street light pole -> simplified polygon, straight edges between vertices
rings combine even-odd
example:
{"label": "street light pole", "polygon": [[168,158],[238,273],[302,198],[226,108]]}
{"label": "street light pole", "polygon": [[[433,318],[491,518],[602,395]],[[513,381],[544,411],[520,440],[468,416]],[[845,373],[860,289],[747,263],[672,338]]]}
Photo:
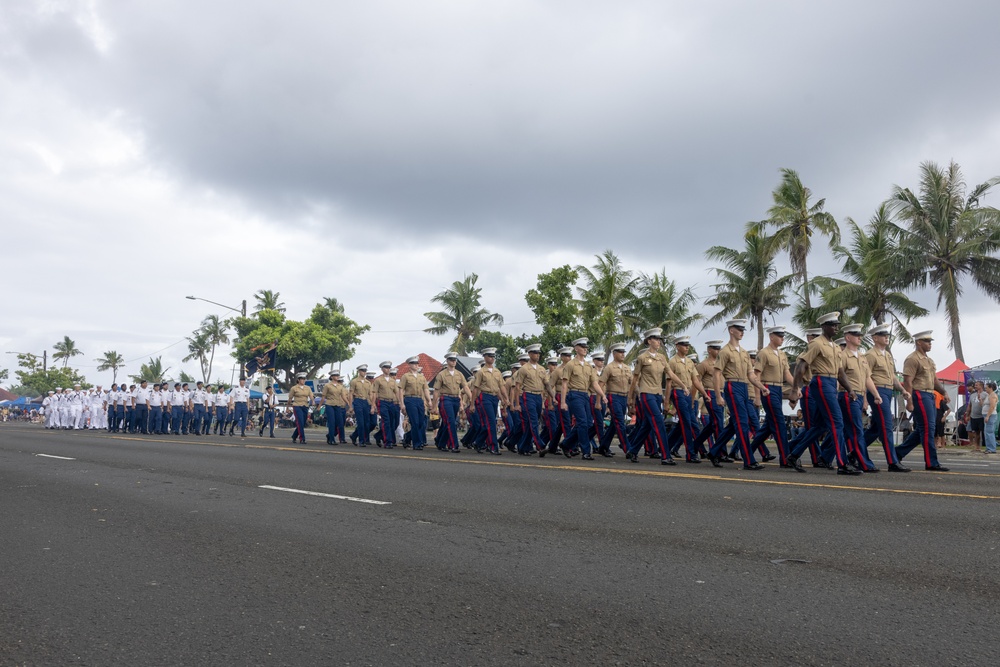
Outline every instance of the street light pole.
{"label": "street light pole", "polygon": [[[47,372],[47,349],[43,351],[43,372]],[[32,353],[13,351],[7,351],[7,354],[19,354],[37,356]]]}
{"label": "street light pole", "polygon": [[[237,308],[199,297],[189,295],[184,298],[191,300],[200,300],[241,314],[242,317],[246,318],[246,312],[247,302],[244,298],[241,303],[241,308],[237,309]],[[245,381],[245,368],[238,358],[237,360],[240,366],[240,379]]]}

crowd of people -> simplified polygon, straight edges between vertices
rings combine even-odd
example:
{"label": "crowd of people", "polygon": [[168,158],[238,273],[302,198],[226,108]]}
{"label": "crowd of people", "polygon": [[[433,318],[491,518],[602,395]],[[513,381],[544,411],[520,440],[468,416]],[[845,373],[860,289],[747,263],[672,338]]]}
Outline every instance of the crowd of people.
{"label": "crowd of people", "polygon": [[[902,459],[920,446],[926,470],[948,471],[937,459],[938,414],[947,410],[947,396],[929,354],[933,338],[929,330],[915,335],[915,350],[906,357],[899,382],[886,326],[874,326],[867,333],[874,345],[866,351],[860,347],[864,331],[859,324],[845,325],[838,340],[839,312],[821,316],[817,328],[806,331],[807,346],[792,368],[782,348],[786,330],[782,325],[767,329],[769,345],[755,352],[741,345],[747,322],[739,319],[727,322],[728,340],[708,340],[706,358],[698,364],[688,335],[671,339],[675,354],[667,356],[662,328],[643,332],[644,347],[632,364],[626,362],[624,342],[591,354],[588,340],[582,337],[543,361],[540,344],[530,345],[508,371],[496,367],[496,349],[484,348],[482,364],[468,378],[457,367],[458,354],[448,352],[445,365],[428,383],[415,356],[407,360],[408,371],[397,375],[390,361],[379,363],[380,376],[359,365],[349,384],[337,373],[315,394],[301,373],[287,395],[287,409],[294,418],[293,441],[305,443],[310,421],[326,420],[326,443],[366,446],[425,448],[431,431],[436,448],[450,453],[467,449],[499,455],[504,448],[523,456],[614,457],[613,441],[633,464],[641,455],[674,466],[683,446],[686,463],[712,462],[713,467],[740,461],[745,470],[759,470],[775,459],[780,467],[805,473],[800,459],[808,453],[812,466],[851,475],[881,471],[868,454],[869,446],[879,441],[888,472],[909,472]],[[249,424],[249,390],[242,381],[227,394],[224,387],[182,384],[125,387],[56,390],[45,399],[46,427],[170,434],[245,434]],[[988,452],[996,452],[996,439],[985,434],[998,418],[994,385],[978,393],[966,419],[984,421],[983,440]],[[270,386],[261,402],[258,435],[273,434],[279,400]],[[899,445],[895,444],[894,396],[901,396],[914,426]],[[794,430],[785,420],[783,402],[798,411]]]}

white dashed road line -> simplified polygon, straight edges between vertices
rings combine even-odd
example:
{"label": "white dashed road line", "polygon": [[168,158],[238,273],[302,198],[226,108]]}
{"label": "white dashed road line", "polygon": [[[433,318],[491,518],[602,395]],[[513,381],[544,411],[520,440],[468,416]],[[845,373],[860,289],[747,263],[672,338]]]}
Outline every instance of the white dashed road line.
{"label": "white dashed road line", "polygon": [[71,461],[76,460],[75,458],[52,455],[40,453],[36,453],[35,456],[38,457],[42,457],[63,460],[67,460]]}
{"label": "white dashed road line", "polygon": [[355,502],[378,505],[390,505],[392,502],[353,497],[296,489],[280,487],[268,485],[261,485],[259,488],[321,497],[344,500]]}

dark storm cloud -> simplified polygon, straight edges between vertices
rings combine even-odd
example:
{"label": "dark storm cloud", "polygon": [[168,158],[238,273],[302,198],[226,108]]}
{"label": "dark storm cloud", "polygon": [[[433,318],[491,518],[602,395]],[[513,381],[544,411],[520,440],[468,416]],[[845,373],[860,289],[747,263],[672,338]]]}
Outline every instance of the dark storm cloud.
{"label": "dark storm cloud", "polygon": [[[763,216],[780,167],[796,168],[818,196],[840,195],[827,208],[865,220],[892,184],[893,158],[931,135],[974,131],[996,119],[997,91],[983,78],[999,53],[992,35],[1000,8],[979,3],[680,3],[373,3],[243,2],[110,2],[98,6],[112,39],[106,55],[55,56],[81,48],[66,38],[67,20],[32,21],[21,46],[27,59],[93,108],[123,109],[138,126],[155,161],[191,183],[234,192],[280,221],[325,206],[391,231],[417,230],[508,238],[527,234],[552,240],[580,231],[577,247],[592,247],[592,237],[612,232],[647,234],[681,228],[737,233],[747,220]],[[690,254],[689,246],[656,246],[656,254]],[[925,156],[942,161],[963,156]]]}

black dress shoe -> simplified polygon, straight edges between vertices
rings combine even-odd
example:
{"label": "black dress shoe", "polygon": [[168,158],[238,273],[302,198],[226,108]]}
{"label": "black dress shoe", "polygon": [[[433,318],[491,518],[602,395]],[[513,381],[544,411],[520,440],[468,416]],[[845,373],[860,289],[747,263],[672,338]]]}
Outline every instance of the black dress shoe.
{"label": "black dress shoe", "polygon": [[845,466],[838,467],[837,472],[838,475],[847,475],[856,476],[861,474],[861,471],[857,469],[852,466],[847,465]]}
{"label": "black dress shoe", "polygon": [[802,466],[798,458],[789,457],[787,460],[787,463],[786,467],[790,468],[802,473],[807,472]]}
{"label": "black dress shoe", "polygon": [[822,460],[812,464],[813,468],[819,468],[832,469],[833,465]]}
{"label": "black dress shoe", "polygon": [[693,458],[691,459],[687,459],[687,463],[699,464],[702,462],[701,459],[697,458]]}
{"label": "black dress shoe", "polygon": [[906,472],[910,472],[911,469],[906,467],[901,464],[889,464],[887,469],[891,472],[900,472],[904,473]]}
{"label": "black dress shoe", "polygon": [[663,459],[665,460],[661,460],[661,465],[674,466],[678,465],[677,464],[673,459]]}
{"label": "black dress shoe", "polygon": [[719,457],[709,455],[709,459],[714,467],[718,468],[722,468],[723,467],[720,461]]}
{"label": "black dress shoe", "polygon": [[742,468],[745,470],[762,470],[766,467],[758,463],[754,463],[754,464],[748,466],[746,465]]}
{"label": "black dress shoe", "polygon": [[762,457],[761,461],[766,462],[772,461],[776,459],[776,456],[772,455],[767,455],[769,456]]}
{"label": "black dress shoe", "polygon": [[609,458],[614,456],[614,453],[607,450],[602,449],[597,451],[599,454],[604,457]]}
{"label": "black dress shoe", "polygon": [[930,466],[926,467],[926,471],[941,472],[946,472],[950,470],[949,468],[939,465],[935,466]]}
{"label": "black dress shoe", "polygon": [[638,457],[638,455],[634,453],[626,453],[626,459],[633,463],[637,463]]}
{"label": "black dress shoe", "polygon": [[865,473],[879,473],[880,469],[875,466],[873,466],[863,471]]}
{"label": "black dress shoe", "polygon": [[587,454],[581,457],[581,460],[593,461],[594,459],[591,455]]}
{"label": "black dress shoe", "polygon": [[732,458],[727,455],[722,455],[719,459],[721,462],[726,463],[731,463],[736,461]]}

